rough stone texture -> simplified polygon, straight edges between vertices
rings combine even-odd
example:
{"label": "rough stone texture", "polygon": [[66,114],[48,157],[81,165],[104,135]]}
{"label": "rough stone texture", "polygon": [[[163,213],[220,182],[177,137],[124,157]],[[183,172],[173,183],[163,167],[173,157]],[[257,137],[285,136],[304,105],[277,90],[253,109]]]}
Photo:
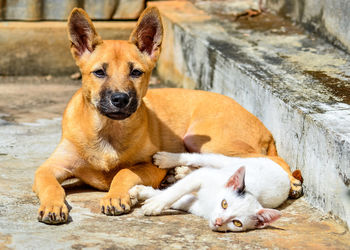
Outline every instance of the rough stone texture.
{"label": "rough stone texture", "polygon": [[143,10],[145,5],[144,1],[136,0],[119,0],[118,3],[119,4],[113,16],[113,19],[134,19],[138,18],[140,14]]}
{"label": "rough stone texture", "polygon": [[[69,49],[70,44],[68,39],[66,22],[36,22],[32,23],[24,22],[0,22],[0,75],[68,75],[78,71]],[[113,39],[127,39],[135,26],[136,22],[123,22],[94,22],[97,31],[104,40]]]}
{"label": "rough stone texture", "polygon": [[350,197],[349,193],[350,177],[350,56],[319,39],[310,37],[287,21],[271,14],[266,13],[254,18],[243,17],[235,21],[235,17],[230,18],[210,15],[187,2],[159,2],[151,3],[160,9],[166,29],[162,52],[158,68],[158,73],[162,80],[174,82],[178,86],[205,89],[231,96],[247,109],[261,119],[275,137],[279,153],[290,165],[292,169],[301,169],[304,179],[305,198],[313,205],[338,216],[350,225]]}
{"label": "rough stone texture", "polygon": [[[55,79],[26,78],[21,77],[12,79],[0,78],[0,109],[14,117],[10,122],[0,119],[0,249],[175,249],[179,248],[202,249],[263,249],[267,248],[282,249],[290,248],[299,249],[305,248],[324,249],[348,249],[350,245],[350,235],[346,227],[333,220],[329,215],[321,213],[307,204],[304,199],[293,201],[288,201],[280,208],[283,217],[267,229],[251,231],[243,233],[218,233],[210,231],[207,223],[204,219],[188,214],[167,211],[163,216],[151,217],[142,216],[140,209],[136,208],[131,214],[117,217],[109,217],[99,213],[99,199],[105,194],[86,187],[72,187],[74,183],[66,183],[67,200],[72,208],[70,213],[72,221],[68,224],[57,226],[51,226],[37,222],[36,215],[39,203],[31,189],[35,170],[50,154],[58,143],[60,136],[60,118],[48,119],[62,113],[67,100],[79,86],[65,78]],[[21,113],[24,104],[17,100],[23,98],[23,93],[34,92],[35,85],[39,91],[38,95],[34,93],[27,96],[27,102],[33,112]],[[61,91],[57,91],[58,82],[66,82]],[[38,102],[47,100],[56,92],[55,97],[44,105]],[[41,114],[41,119],[33,122],[33,114]],[[13,103],[11,109],[7,109],[7,103]],[[3,114],[3,119],[10,117]],[[41,111],[45,105],[46,112]],[[7,95],[7,102],[3,99]]]}
{"label": "rough stone texture", "polygon": [[272,10],[274,10],[280,14],[288,17],[301,24],[308,29],[321,35],[336,45],[349,51],[350,51],[350,31],[348,27],[350,20],[350,2],[347,0],[267,0],[267,7]]}
{"label": "rough stone texture", "polygon": [[85,0],[84,4],[84,8],[92,19],[112,19],[114,12],[118,7],[119,9],[119,1],[111,0],[106,0],[102,1],[96,0]]}
{"label": "rough stone texture", "polygon": [[14,1],[2,1],[3,3],[1,4],[2,10],[3,15],[2,16],[3,18],[11,20],[21,20],[19,19],[32,21],[35,20],[40,20],[42,4],[42,0],[16,0]]}
{"label": "rough stone texture", "polygon": [[209,13],[213,14],[228,15],[238,15],[243,13],[250,9],[259,10],[259,1],[261,0],[216,0],[214,4],[212,0],[190,0],[196,7],[204,10]]}
{"label": "rough stone texture", "polygon": [[24,20],[28,21],[49,20],[65,20],[68,18],[69,14],[74,7],[78,7],[83,8],[87,11],[91,18],[98,20],[125,19],[137,19],[144,8],[145,2],[144,0],[83,0],[85,1],[77,0],[0,0],[0,20]]}
{"label": "rough stone texture", "polygon": [[43,9],[39,18],[43,20],[67,20],[71,11],[74,7],[81,7],[79,4],[79,0],[59,0],[61,1],[53,0],[45,0],[41,3],[43,4]]}

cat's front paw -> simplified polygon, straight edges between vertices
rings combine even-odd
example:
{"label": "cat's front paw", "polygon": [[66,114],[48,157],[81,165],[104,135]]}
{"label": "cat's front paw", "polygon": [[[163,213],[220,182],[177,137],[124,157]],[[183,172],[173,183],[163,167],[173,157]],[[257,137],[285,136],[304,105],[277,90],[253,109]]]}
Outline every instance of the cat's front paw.
{"label": "cat's front paw", "polygon": [[156,190],[149,186],[139,185],[135,185],[137,186],[132,187],[129,191],[130,198],[132,206],[136,205],[139,202],[143,201],[152,197],[156,195],[160,192],[160,190]]}
{"label": "cat's front paw", "polygon": [[137,185],[133,187],[129,190],[129,191],[131,206],[133,206],[137,204],[139,200],[139,194],[145,186],[141,185]]}
{"label": "cat's front paw", "polygon": [[159,152],[153,155],[153,163],[159,167],[160,168],[165,169],[172,168],[178,165],[178,154],[174,153],[164,152]]}
{"label": "cat's front paw", "polygon": [[153,197],[145,201],[145,203],[142,207],[142,208],[144,215],[149,215],[147,216],[154,215],[159,215],[164,209],[168,208],[167,202],[164,200],[162,196],[158,195],[158,196]]}

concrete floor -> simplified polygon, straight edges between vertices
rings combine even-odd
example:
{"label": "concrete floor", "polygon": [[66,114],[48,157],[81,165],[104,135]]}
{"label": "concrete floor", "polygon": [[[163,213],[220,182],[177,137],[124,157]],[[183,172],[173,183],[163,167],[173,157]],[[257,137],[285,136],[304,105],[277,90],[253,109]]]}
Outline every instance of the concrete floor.
{"label": "concrete floor", "polygon": [[31,189],[35,170],[53,151],[60,137],[60,117],[67,102],[80,84],[65,78],[55,79],[31,78],[21,78],[0,78],[0,226],[0,249],[114,249],[118,248],[133,249],[167,249],[186,248],[217,249],[230,248],[237,249],[250,248],[254,249],[269,248],[285,249],[289,248],[338,249],[350,249],[350,234],[344,225],[327,214],[323,214],[308,205],[303,198],[294,201],[289,200],[280,209],[283,214],[282,218],[266,229],[251,231],[243,233],[222,233],[212,232],[204,219],[188,214],[167,212],[164,216],[144,217],[138,207],[130,214],[117,217],[108,217],[99,213],[99,200],[105,193],[85,187],[67,188],[67,200],[72,209],[70,213],[72,221],[65,225],[51,226],[37,222],[36,213],[39,203]]}

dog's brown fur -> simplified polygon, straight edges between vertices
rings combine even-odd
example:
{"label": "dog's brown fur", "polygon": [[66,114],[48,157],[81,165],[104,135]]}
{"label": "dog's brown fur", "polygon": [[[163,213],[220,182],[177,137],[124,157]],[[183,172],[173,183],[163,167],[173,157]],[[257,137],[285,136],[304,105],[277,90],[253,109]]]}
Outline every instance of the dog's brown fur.
{"label": "dog's brown fur", "polygon": [[[147,8],[141,16],[134,31],[128,41],[104,41],[98,36],[90,19],[82,9],[74,9],[71,14],[68,23],[72,54],[82,73],[82,88],[73,96],[66,109],[63,117],[61,141],[51,157],[36,171],[33,189],[40,199],[39,220],[49,224],[65,223],[68,218],[68,210],[65,204],[65,193],[60,183],[69,177],[76,177],[97,189],[109,191],[100,203],[102,212],[108,215],[116,215],[130,211],[129,189],[136,184],[158,186],[166,174],[164,170],[158,168],[151,163],[151,156],[158,151],[181,152],[189,151],[221,153],[227,155],[263,154],[282,161],[277,155],[274,141],[271,134],[259,120],[230,98],[217,94],[201,91],[177,89],[159,89],[147,91],[150,76],[160,53],[163,31],[159,13],[156,8]],[[117,109],[110,102],[111,94],[120,92],[128,94],[131,99],[125,108]],[[290,175],[295,183],[300,183],[292,177],[288,165],[280,163]]]}

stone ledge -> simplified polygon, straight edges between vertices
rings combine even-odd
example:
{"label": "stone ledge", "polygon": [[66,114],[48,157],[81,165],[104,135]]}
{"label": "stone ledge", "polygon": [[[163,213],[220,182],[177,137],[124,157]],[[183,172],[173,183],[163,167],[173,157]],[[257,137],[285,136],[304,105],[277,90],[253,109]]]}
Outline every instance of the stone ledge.
{"label": "stone ledge", "polygon": [[0,19],[7,20],[24,20],[28,21],[51,20],[67,20],[68,17],[71,11],[74,7],[84,8],[92,19],[100,20],[121,19],[137,19],[143,9],[145,4],[145,0],[124,0],[112,1],[90,0],[85,0],[83,1],[77,0],[20,0],[12,1],[0,0]]}
{"label": "stone ledge", "polygon": [[301,0],[297,1],[283,0],[267,0],[267,7],[272,10],[276,11],[279,15],[285,16],[300,24],[307,29],[320,35],[337,46],[350,52],[350,32],[348,26],[350,19],[349,13],[350,7],[350,2],[347,0]]}
{"label": "stone ledge", "polygon": [[305,182],[305,197],[312,205],[334,214],[350,224],[350,201],[349,194],[350,162],[350,56],[319,39],[309,36],[283,19],[270,14],[264,14],[255,18],[240,19],[236,21],[210,15],[196,8],[189,2],[159,2],[151,3],[160,9],[166,29],[166,35],[158,68],[158,75],[166,81],[171,81],[182,87],[204,89],[224,94],[232,97],[251,112],[259,117],[275,137],[279,154],[290,164],[292,169],[301,169]]}
{"label": "stone ledge", "polygon": [[[0,22],[0,75],[50,75],[59,76],[72,74],[78,70],[70,53],[66,22]],[[104,22],[105,21],[96,22],[93,23],[101,37],[106,40],[111,39],[119,39],[123,40],[128,38],[132,30],[135,26],[136,22],[132,21]]]}

